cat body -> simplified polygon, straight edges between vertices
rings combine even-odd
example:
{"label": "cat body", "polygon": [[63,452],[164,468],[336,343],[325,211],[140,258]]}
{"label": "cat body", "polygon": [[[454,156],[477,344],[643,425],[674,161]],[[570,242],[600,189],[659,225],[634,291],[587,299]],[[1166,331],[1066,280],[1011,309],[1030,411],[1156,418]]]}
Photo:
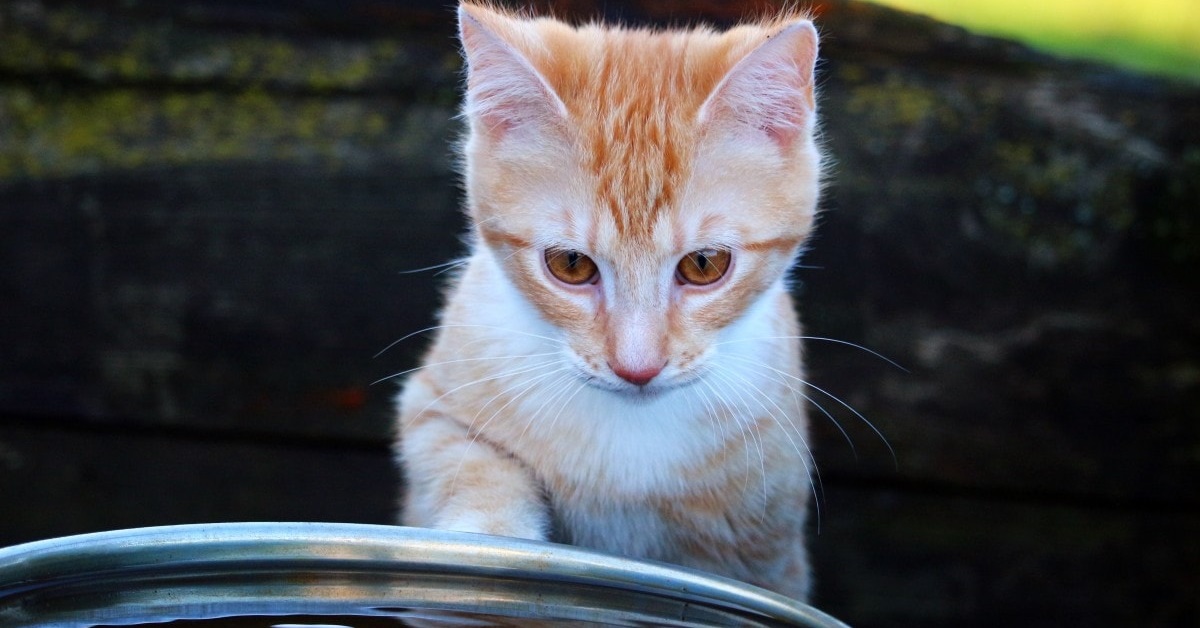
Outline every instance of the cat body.
{"label": "cat body", "polygon": [[809,21],[789,16],[720,33],[704,29],[659,32],[524,19],[490,8],[463,4],[458,17],[468,68],[464,165],[473,249],[450,288],[435,340],[422,368],[409,378],[401,395],[397,454],[407,482],[401,519],[403,524],[556,541],[624,555],[682,564],[757,584],[803,600],[810,580],[803,536],[811,485],[798,325],[785,274],[812,227],[819,184],[812,79],[817,37]]}

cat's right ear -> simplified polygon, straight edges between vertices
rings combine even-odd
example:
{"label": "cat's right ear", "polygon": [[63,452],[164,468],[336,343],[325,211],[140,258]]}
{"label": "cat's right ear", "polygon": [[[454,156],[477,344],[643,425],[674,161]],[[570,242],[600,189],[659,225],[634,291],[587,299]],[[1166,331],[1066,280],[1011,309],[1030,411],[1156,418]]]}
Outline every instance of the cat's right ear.
{"label": "cat's right ear", "polygon": [[565,125],[567,113],[566,106],[524,55],[507,41],[506,37],[521,38],[520,25],[503,15],[479,6],[460,4],[458,11],[459,31],[467,67],[467,90],[464,109],[474,132],[483,134],[494,141],[516,133],[531,132],[539,134],[560,131]]}
{"label": "cat's right ear", "polygon": [[784,150],[790,150],[797,140],[810,135],[815,120],[814,71],[817,58],[818,36],[814,25],[808,20],[797,20],[776,31],[732,68],[701,107],[699,117],[702,123],[732,132],[749,130],[765,134]]}

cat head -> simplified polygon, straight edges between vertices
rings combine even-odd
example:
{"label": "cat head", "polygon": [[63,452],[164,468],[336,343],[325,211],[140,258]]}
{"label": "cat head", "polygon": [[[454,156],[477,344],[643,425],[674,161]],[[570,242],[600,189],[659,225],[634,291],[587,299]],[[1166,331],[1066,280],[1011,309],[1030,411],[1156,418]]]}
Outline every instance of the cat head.
{"label": "cat head", "polygon": [[464,116],[470,125],[463,152],[468,211],[479,242],[488,248],[512,285],[551,324],[562,330],[576,364],[596,386],[629,392],[667,388],[700,374],[718,336],[781,283],[812,227],[818,197],[820,158],[813,137],[815,121],[813,71],[817,53],[817,34],[810,21],[793,15],[718,32],[702,28],[684,31],[658,31],[589,25],[576,28],[552,19],[525,19],[487,7],[465,4],[459,8],[460,32],[468,69]]}

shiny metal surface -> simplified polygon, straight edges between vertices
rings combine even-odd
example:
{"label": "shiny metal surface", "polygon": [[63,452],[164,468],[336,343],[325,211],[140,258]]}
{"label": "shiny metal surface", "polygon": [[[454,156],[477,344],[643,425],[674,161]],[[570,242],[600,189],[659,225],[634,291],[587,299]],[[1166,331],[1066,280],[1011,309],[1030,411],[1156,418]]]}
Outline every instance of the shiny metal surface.
{"label": "shiny metal surface", "polygon": [[143,528],[59,538],[0,549],[0,626],[63,626],[138,625],[182,619],[199,620],[245,616],[318,616],[393,617],[399,625],[577,625],[589,622],[605,625],[845,627],[840,622],[815,609],[755,587],[685,569],[600,554],[573,547],[506,538],[389,526],[312,523],[225,523]]}

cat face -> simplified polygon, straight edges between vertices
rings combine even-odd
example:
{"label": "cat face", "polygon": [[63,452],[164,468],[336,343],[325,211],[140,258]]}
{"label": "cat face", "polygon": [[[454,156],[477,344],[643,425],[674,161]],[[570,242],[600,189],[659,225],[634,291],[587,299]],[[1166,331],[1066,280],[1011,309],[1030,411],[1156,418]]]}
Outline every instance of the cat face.
{"label": "cat face", "polygon": [[512,285],[549,323],[562,330],[573,364],[594,386],[641,395],[685,384],[702,375],[721,334],[780,283],[812,225],[819,183],[819,159],[812,137],[814,117],[812,74],[817,39],[810,22],[794,19],[763,27],[742,27],[720,34],[705,30],[666,33],[593,27],[574,29],[549,20],[520,20],[467,4],[460,11],[461,32],[468,63],[468,91],[465,112],[471,128],[464,151],[469,210],[478,234]]}

